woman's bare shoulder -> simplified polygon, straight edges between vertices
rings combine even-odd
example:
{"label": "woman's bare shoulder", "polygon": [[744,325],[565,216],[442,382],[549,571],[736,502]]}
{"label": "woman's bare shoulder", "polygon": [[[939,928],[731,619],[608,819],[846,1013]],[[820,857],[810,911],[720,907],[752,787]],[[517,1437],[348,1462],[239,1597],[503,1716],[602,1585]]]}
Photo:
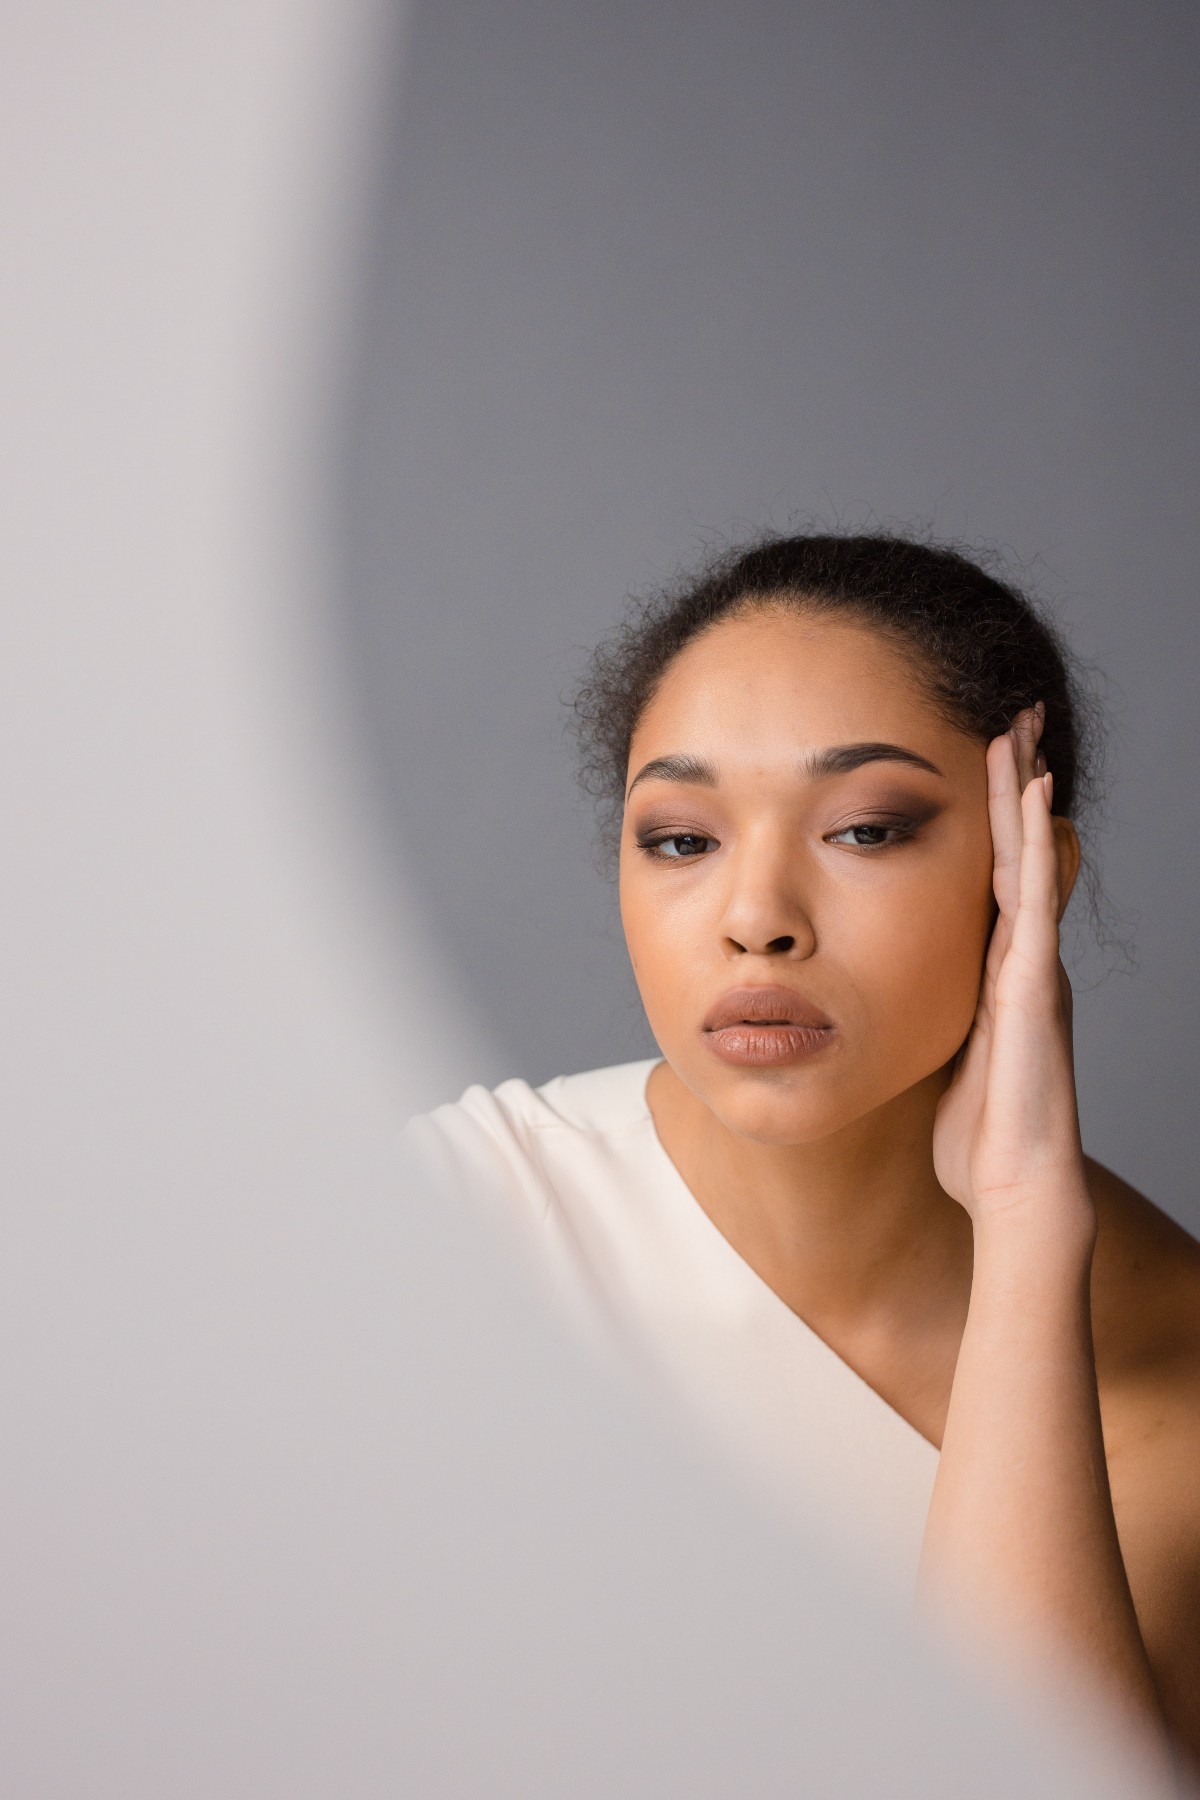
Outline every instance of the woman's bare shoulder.
{"label": "woman's bare shoulder", "polygon": [[1096,1334],[1096,1359],[1102,1386],[1165,1386],[1187,1390],[1200,1382],[1200,1241],[1120,1176],[1087,1157],[1088,1182],[1097,1217],[1096,1263],[1092,1272],[1092,1317]]}
{"label": "woman's bare shoulder", "polygon": [[[1200,1243],[1178,1222],[1116,1174],[1088,1158],[1089,1184],[1097,1210],[1098,1234],[1092,1284],[1093,1324],[1098,1376],[1110,1450],[1123,1458],[1156,1452],[1171,1460],[1181,1452],[1200,1454]],[[1200,1484],[1190,1483],[1190,1489],[1200,1530]]]}
{"label": "woman's bare shoulder", "polygon": [[1086,1172],[1099,1223],[1093,1289],[1098,1327],[1108,1327],[1119,1339],[1122,1320],[1129,1328],[1129,1349],[1167,1349],[1169,1342],[1181,1351],[1189,1334],[1200,1346],[1200,1243],[1185,1227],[1114,1172],[1088,1157]]}
{"label": "woman's bare shoulder", "polygon": [[1088,1174],[1099,1223],[1092,1287],[1094,1340],[1110,1470],[1144,1491],[1154,1487],[1161,1505],[1195,1539],[1197,1568],[1200,1573],[1200,1483],[1183,1472],[1200,1467],[1200,1244],[1183,1226],[1114,1173],[1089,1159]]}
{"label": "woman's bare shoulder", "polygon": [[1200,1464],[1200,1243],[1176,1221],[1113,1172],[1089,1160],[1089,1183],[1097,1208],[1099,1228],[1093,1283],[1093,1315],[1106,1451],[1121,1544],[1141,1626],[1169,1719],[1194,1758],[1200,1763],[1200,1484],[1195,1477]]}

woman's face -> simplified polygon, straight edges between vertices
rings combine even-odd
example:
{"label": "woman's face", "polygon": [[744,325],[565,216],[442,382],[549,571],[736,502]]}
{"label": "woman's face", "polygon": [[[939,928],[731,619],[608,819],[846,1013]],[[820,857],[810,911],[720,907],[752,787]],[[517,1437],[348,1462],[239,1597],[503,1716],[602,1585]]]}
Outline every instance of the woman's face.
{"label": "woman's face", "polygon": [[852,1123],[941,1069],[956,1053],[971,1026],[992,918],[992,849],[984,745],[948,724],[930,704],[904,655],[866,626],[776,608],[729,618],[689,644],[669,667],[633,738],[621,851],[621,905],[626,938],[649,1022],[664,1056],[680,1079],[733,1131],[769,1144],[809,1143]]}

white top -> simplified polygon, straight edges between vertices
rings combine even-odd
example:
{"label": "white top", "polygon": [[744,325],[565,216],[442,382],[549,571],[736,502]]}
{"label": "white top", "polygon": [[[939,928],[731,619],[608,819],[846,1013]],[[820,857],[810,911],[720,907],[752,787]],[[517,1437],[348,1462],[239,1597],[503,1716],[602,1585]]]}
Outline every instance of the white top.
{"label": "white top", "polygon": [[742,1259],[699,1206],[660,1143],[644,1095],[653,1060],[554,1079],[538,1089],[513,1079],[490,1091],[474,1085],[457,1101],[409,1123],[405,1136],[422,1161],[459,1191],[490,1200],[521,1237],[535,1266],[582,1327],[620,1345],[665,1384],[744,1472],[777,1502],[810,1518],[814,1503],[852,1546],[910,1590],[914,1581],[938,1452],[819,1338]]}

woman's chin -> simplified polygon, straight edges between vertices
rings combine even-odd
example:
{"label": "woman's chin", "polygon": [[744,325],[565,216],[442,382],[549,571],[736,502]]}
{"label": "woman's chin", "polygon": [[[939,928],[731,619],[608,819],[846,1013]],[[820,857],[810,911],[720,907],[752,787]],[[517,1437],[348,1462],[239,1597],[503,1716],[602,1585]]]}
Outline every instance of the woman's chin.
{"label": "woman's chin", "polygon": [[708,1085],[708,1091],[700,1096],[724,1127],[736,1135],[770,1147],[800,1146],[818,1142],[845,1127],[862,1111],[845,1095],[834,1095],[809,1082],[803,1083],[784,1079],[764,1080],[760,1074],[756,1080],[744,1079]]}

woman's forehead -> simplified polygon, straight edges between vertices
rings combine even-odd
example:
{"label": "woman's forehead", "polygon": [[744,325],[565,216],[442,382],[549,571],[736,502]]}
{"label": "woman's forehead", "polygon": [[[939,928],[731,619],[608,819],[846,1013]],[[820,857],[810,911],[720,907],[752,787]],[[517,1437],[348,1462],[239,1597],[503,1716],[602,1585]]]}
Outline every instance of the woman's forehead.
{"label": "woman's forehead", "polygon": [[689,643],[670,664],[634,732],[633,743],[639,756],[657,754],[660,740],[671,739],[671,751],[716,753],[754,744],[763,749],[774,743],[788,756],[833,743],[885,738],[905,743],[913,738],[947,747],[949,739],[961,739],[964,750],[978,747],[944,718],[911,658],[879,631],[855,622],[775,609],[723,621]]}

